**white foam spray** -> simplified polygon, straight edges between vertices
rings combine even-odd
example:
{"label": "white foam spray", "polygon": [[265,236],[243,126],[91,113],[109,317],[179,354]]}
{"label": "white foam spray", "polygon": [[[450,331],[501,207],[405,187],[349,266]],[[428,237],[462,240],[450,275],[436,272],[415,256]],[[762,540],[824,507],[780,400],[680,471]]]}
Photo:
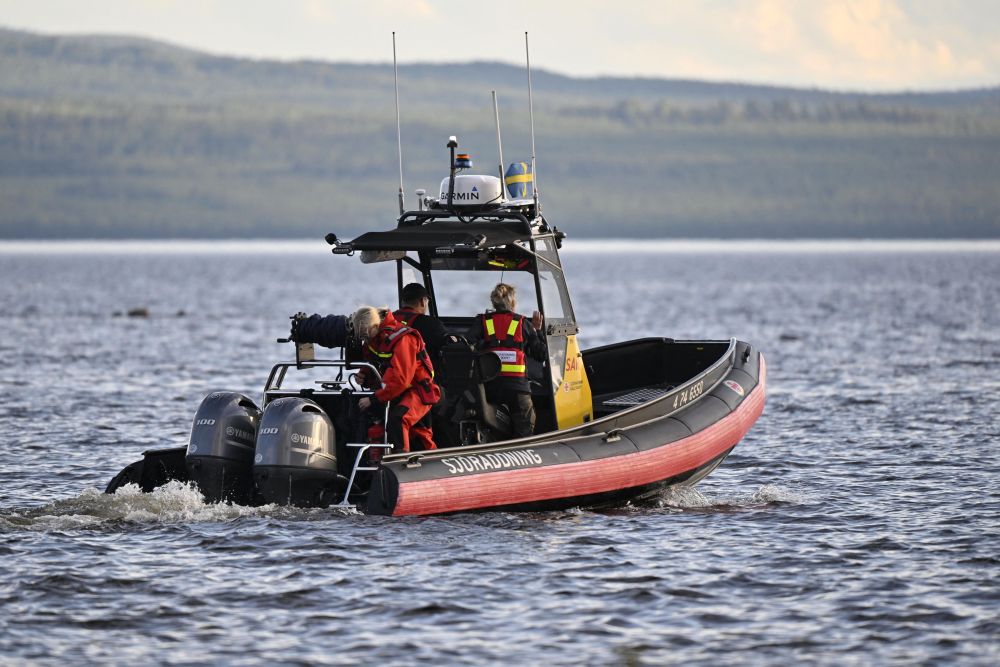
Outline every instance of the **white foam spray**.
{"label": "white foam spray", "polygon": [[717,496],[709,495],[695,487],[678,486],[666,490],[659,498],[659,506],[680,509],[735,509],[760,507],[780,503],[799,503],[808,501],[805,496],[790,489],[772,484],[765,484],[751,493]]}
{"label": "white foam spray", "polygon": [[[87,489],[75,497],[57,500],[42,507],[0,512],[0,529],[50,531],[84,529],[117,524],[224,522],[246,517],[273,516],[302,519],[313,515],[328,516],[331,510],[307,510],[270,505],[253,507],[222,503],[206,503],[201,494],[193,485],[172,481],[146,494],[135,484],[125,485],[110,496],[97,489]],[[358,512],[352,508],[333,512],[353,514]]]}

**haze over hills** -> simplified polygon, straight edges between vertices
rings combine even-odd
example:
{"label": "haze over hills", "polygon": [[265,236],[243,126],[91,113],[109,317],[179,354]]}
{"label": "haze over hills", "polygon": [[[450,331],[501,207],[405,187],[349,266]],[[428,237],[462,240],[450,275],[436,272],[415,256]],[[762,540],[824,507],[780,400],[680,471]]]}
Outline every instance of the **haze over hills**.
{"label": "haze over hills", "polygon": [[[392,66],[248,60],[213,56],[156,42],[125,37],[61,37],[0,30],[0,238],[315,237],[332,230],[341,235],[394,226],[398,180]],[[549,221],[576,236],[691,237],[993,237],[1000,237],[1000,88],[943,93],[869,94],[663,79],[573,78],[537,69],[533,74],[539,187]],[[449,65],[404,64],[399,67],[407,202],[417,186],[434,192],[447,169],[446,138],[455,133],[483,173],[496,173],[497,154],[489,90],[498,90],[506,161],[525,160],[530,154],[524,69],[496,63]]]}

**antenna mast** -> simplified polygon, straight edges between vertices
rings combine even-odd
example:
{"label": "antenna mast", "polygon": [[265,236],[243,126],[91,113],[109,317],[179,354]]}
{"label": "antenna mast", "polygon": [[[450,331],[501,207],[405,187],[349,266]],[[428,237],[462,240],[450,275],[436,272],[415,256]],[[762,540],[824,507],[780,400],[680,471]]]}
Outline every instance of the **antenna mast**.
{"label": "antenna mast", "polygon": [[491,90],[493,102],[497,135],[499,160],[498,170],[501,183],[501,196],[502,200],[506,200],[506,188],[504,182],[504,161],[502,149],[498,104],[496,90]]}
{"label": "antenna mast", "polygon": [[397,142],[399,162],[399,179],[400,181],[398,194],[399,212],[401,216],[405,212],[404,199],[403,170],[403,162],[401,146],[401,136],[398,85],[398,71],[397,64],[395,31],[392,31],[393,53],[395,102],[397,126]]}
{"label": "antenna mast", "polygon": [[533,118],[532,87],[530,63],[530,55],[528,37],[528,33],[526,30],[525,34],[526,62],[528,86],[529,113],[531,142],[531,165],[533,189],[533,196],[536,215],[540,215],[539,197],[536,168],[535,145],[535,138]]}

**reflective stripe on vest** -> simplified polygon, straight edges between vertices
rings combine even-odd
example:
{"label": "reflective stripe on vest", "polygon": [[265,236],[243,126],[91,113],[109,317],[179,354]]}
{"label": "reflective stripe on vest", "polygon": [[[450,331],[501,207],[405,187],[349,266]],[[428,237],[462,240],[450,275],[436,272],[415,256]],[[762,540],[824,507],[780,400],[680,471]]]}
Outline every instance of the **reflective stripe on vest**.
{"label": "reflective stripe on vest", "polygon": [[410,331],[412,329],[407,326],[402,326],[395,331],[390,334],[387,339],[391,346],[397,338],[402,335]]}
{"label": "reflective stripe on vest", "polygon": [[[495,326],[492,318],[490,318],[485,320],[486,331],[490,337],[495,337]],[[519,321],[512,318],[507,330],[507,337],[514,337]]]}
{"label": "reflective stripe on vest", "polygon": [[[384,372],[393,355],[394,344],[398,337],[403,334],[412,329],[406,326],[402,326],[394,331],[391,331],[384,327],[380,332],[380,336],[383,340],[378,341],[378,348],[369,343],[368,350],[379,359],[380,372]],[[388,351],[382,352],[378,351],[385,348]]]}
{"label": "reflective stripe on vest", "polygon": [[[494,313],[483,316],[483,326],[486,334],[485,347],[497,354],[501,361],[500,376],[522,378],[526,376],[526,364],[524,351],[523,320],[521,316],[511,313]],[[496,326],[493,319],[499,319],[501,327],[509,317],[503,340],[496,335]]]}
{"label": "reflective stripe on vest", "polygon": [[382,353],[378,352],[375,348],[370,345],[369,344],[368,348],[371,353],[378,357],[382,359],[390,359],[393,353],[391,351],[386,353]]}
{"label": "reflective stripe on vest", "polygon": [[525,375],[527,366],[523,363],[518,363],[518,355],[517,351],[511,350],[492,350],[501,358],[500,374],[504,376],[515,376],[520,377]]}

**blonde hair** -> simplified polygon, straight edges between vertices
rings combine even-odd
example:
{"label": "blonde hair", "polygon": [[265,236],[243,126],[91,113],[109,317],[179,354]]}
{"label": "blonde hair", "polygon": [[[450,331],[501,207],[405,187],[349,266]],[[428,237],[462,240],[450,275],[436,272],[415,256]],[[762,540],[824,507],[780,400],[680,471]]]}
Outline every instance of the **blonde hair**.
{"label": "blonde hair", "polygon": [[380,326],[383,319],[388,312],[388,308],[384,308],[378,309],[372,306],[362,306],[355,311],[351,317],[351,324],[355,337],[359,340],[365,340],[369,337],[368,333],[371,328]]}
{"label": "blonde hair", "polygon": [[516,306],[516,289],[511,285],[503,283],[498,283],[491,293],[490,298],[493,307],[497,309],[502,309],[510,311],[514,311]]}

